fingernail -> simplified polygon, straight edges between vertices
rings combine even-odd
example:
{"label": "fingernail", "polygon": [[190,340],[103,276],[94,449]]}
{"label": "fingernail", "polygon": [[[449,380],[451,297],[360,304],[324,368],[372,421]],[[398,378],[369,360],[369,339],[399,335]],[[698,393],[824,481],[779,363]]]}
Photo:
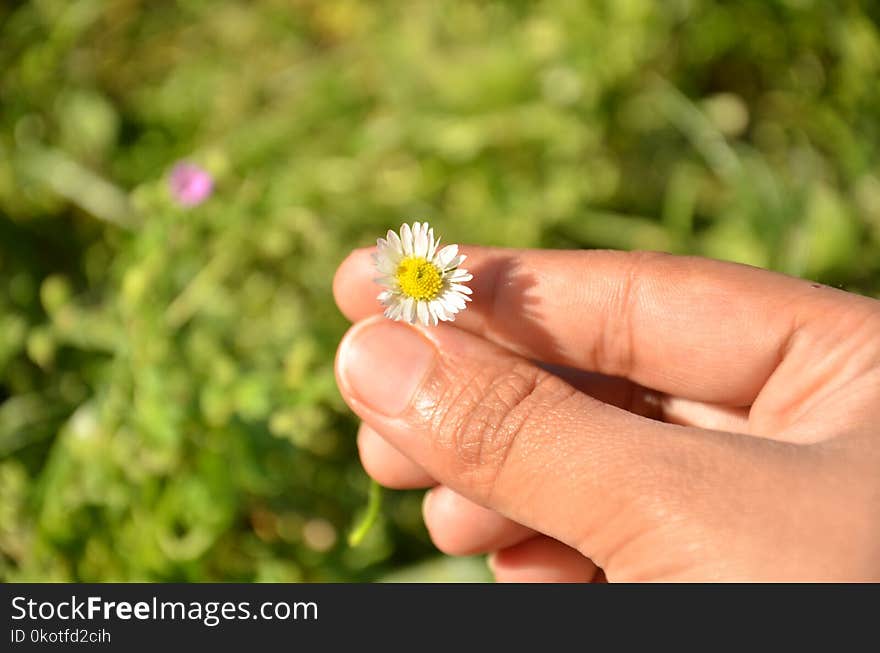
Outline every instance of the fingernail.
{"label": "fingernail", "polygon": [[377,412],[389,416],[399,415],[407,407],[434,360],[436,351],[433,345],[414,328],[402,323],[381,319],[365,325],[353,333],[345,344],[340,359],[340,373],[358,399]]}

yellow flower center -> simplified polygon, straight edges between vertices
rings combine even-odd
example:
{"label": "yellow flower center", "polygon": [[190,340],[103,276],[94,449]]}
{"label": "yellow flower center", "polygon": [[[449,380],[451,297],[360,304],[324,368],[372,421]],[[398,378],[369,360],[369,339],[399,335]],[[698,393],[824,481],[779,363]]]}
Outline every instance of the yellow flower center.
{"label": "yellow flower center", "polygon": [[405,294],[417,300],[432,300],[439,296],[443,284],[440,271],[432,263],[421,257],[408,257],[401,261],[397,268],[396,279],[400,290]]}

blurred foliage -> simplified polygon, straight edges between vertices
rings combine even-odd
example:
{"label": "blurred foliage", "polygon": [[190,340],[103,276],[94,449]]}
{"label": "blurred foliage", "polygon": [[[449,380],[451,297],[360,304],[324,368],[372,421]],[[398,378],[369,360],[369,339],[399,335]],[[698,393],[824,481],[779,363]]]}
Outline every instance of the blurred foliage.
{"label": "blurred foliage", "polygon": [[[376,578],[433,556],[420,521],[418,493],[389,493],[382,524],[359,549],[346,548],[343,533],[365,501],[367,482],[354,453],[355,422],[335,391],[332,364],[335,346],[346,326],[331,300],[332,272],[346,253],[406,219],[430,219],[447,241],[516,246],[647,248],[703,254],[774,268],[869,294],[880,293],[880,6],[875,2],[800,0],[632,0],[516,2],[321,0],[33,0],[0,4],[0,577],[9,580],[356,580]],[[218,181],[215,196],[194,210],[175,206],[167,192],[167,171],[181,158],[206,166]]]}

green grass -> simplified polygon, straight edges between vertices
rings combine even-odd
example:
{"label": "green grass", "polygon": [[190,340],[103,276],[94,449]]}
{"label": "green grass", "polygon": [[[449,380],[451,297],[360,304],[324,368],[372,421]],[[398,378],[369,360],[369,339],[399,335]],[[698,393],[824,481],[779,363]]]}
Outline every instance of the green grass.
{"label": "green grass", "polygon": [[[387,493],[382,520],[359,548],[347,548],[344,536],[366,502],[368,483],[355,458],[355,422],[335,389],[331,360],[345,325],[331,298],[332,271],[345,254],[406,220],[429,219],[448,241],[511,246],[649,248],[750,262],[876,296],[880,289],[880,12],[871,2],[634,0],[520,2],[370,1],[37,0],[2,4],[0,23],[0,576],[4,580],[358,580],[419,573],[406,568],[435,556],[420,522],[418,493]],[[167,171],[181,157],[203,164],[217,177],[215,196],[198,208],[183,210],[167,196]]]}

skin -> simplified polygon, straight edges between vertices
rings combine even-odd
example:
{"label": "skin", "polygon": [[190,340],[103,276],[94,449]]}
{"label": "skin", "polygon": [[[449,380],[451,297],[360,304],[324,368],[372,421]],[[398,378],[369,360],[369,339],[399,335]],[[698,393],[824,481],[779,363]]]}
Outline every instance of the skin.
{"label": "skin", "polygon": [[879,581],[880,570],[880,302],[799,279],[731,263],[642,252],[509,250],[469,247],[466,266],[474,275],[472,305],[452,324],[423,329],[381,318],[368,249],[355,251],[341,264],[333,284],[337,304],[354,325],[342,340],[336,360],[338,385],[347,404],[364,420],[357,440],[364,467],[381,484],[394,488],[428,488],[423,513],[432,538],[441,551],[457,555],[486,553],[498,581]]}

